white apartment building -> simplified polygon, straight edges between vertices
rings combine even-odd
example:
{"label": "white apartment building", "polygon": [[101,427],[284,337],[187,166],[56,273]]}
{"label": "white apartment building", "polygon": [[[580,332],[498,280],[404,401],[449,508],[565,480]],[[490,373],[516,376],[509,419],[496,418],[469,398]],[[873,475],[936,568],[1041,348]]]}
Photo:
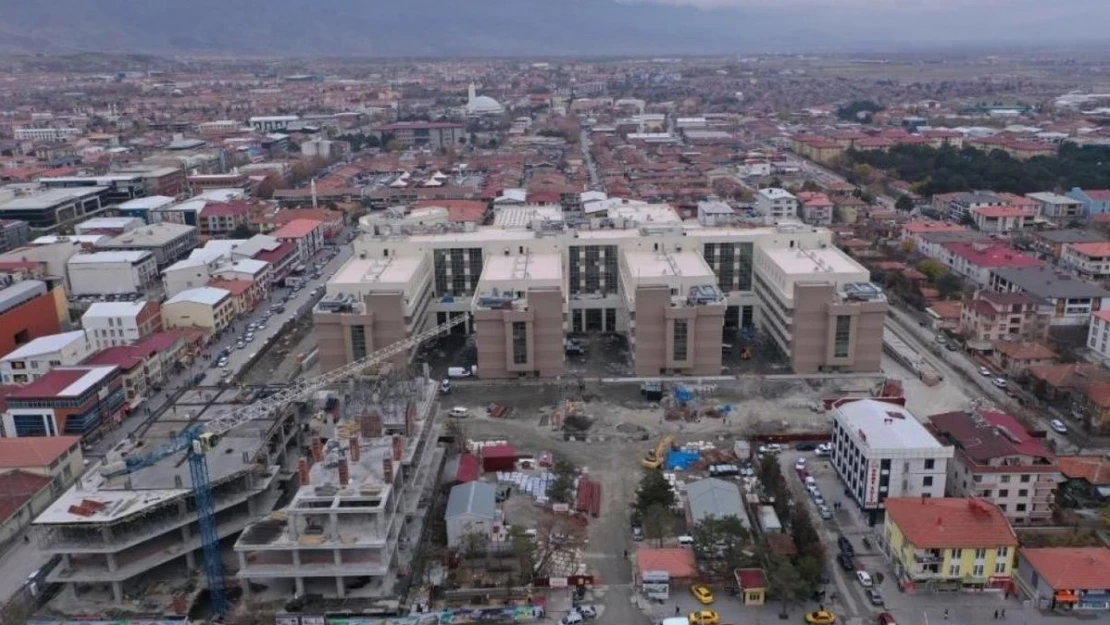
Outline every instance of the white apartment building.
{"label": "white apartment building", "polygon": [[1061,249],[1061,262],[1064,266],[1072,268],[1080,277],[1096,280],[1104,280],[1110,277],[1110,242],[1082,242],[1080,243],[1065,243]]}
{"label": "white apartment building", "polygon": [[81,323],[95,350],[121,345],[130,345],[156,332],[160,332],[162,327],[159,303],[151,301],[136,301],[134,302],[97,302],[92,304],[82,316]]}
{"label": "white apartment building", "polygon": [[30,383],[45,374],[54,367],[79,365],[95,350],[84,329],[37,338],[0,358],[0,383],[7,385],[20,385]]}
{"label": "white apartment building", "polygon": [[1088,333],[1087,346],[1091,352],[1098,360],[1104,364],[1110,363],[1110,310],[1101,310],[1096,312],[1092,313]]}
{"label": "white apartment building", "polygon": [[765,188],[758,191],[755,197],[755,209],[757,213],[772,219],[797,218],[798,200],[794,195],[781,188]]}
{"label": "white apartment building", "polygon": [[954,449],[942,445],[906,408],[895,403],[871,399],[844,398],[836,401],[832,408],[834,423],[832,459],[835,470],[860,509],[870,514],[872,523],[879,520],[885,499],[893,497],[944,497],[945,493],[948,464],[954,456]]}
{"label": "white apartment building", "polygon": [[73,255],[66,263],[67,275],[70,293],[77,295],[125,294],[140,293],[158,280],[158,270],[155,258],[149,251],[113,251]]}
{"label": "white apartment building", "polygon": [[14,138],[18,141],[41,141],[54,142],[63,141],[81,134],[81,130],[77,128],[67,127],[56,128],[50,127],[45,128],[18,128],[13,131]]}

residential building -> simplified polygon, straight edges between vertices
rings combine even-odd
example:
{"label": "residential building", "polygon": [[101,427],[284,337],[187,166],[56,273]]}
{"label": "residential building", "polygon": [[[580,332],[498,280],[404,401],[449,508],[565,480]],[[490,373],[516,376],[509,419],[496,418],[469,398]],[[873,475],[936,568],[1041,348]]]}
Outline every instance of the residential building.
{"label": "residential building", "polygon": [[797,194],[797,199],[800,206],[801,219],[806,223],[814,225],[827,226],[833,223],[833,203],[825,193],[804,191]]}
{"label": "residential building", "polygon": [[834,218],[837,223],[853,225],[857,223],[868,207],[868,204],[861,199],[851,195],[839,195],[831,198],[834,205]]}
{"label": "residential building", "polygon": [[1058,354],[1041,342],[1032,342],[997,339],[990,343],[991,350],[990,359],[993,365],[1003,374],[1012,378],[1020,378],[1032,367],[1049,364],[1057,362]]}
{"label": "residential building", "polygon": [[1065,245],[1079,243],[1098,243],[1110,241],[1110,237],[1106,233],[1095,230],[1067,228],[1063,229],[1047,229],[1030,232],[1030,239],[1033,249],[1045,260],[1057,260],[1061,258]]}
{"label": "residential building", "polygon": [[291,242],[296,245],[300,263],[307,263],[324,245],[323,228],[323,222],[316,220],[298,219],[289,222],[268,235],[281,242]]}
{"label": "residential building", "polygon": [[954,449],[943,445],[901,404],[884,400],[843,398],[832,403],[834,427],[832,442],[832,463],[848,493],[860,508],[869,515],[872,524],[879,521],[887,499],[894,497],[938,498],[944,496],[949,463],[954,455]]}
{"label": "residential building", "polygon": [[5,498],[0,506],[0,544],[7,544],[18,537],[58,494],[64,491],[84,469],[79,436],[58,436],[18,439],[0,438],[0,485]]}
{"label": "residential building", "polygon": [[1049,192],[1028,193],[1024,196],[1037,202],[1041,214],[1048,218],[1061,221],[1084,218],[1085,208],[1084,202],[1076,198]]}
{"label": "residential building", "polygon": [[1051,309],[1039,300],[1024,293],[980,290],[976,292],[972,299],[964,303],[961,312],[959,330],[970,342],[988,343],[997,339],[1024,341],[1040,341],[1045,339],[1048,332]]}
{"label": "residential building", "polygon": [[75,225],[73,229],[76,235],[98,234],[113,237],[134,229],[145,224],[140,218],[123,216],[124,217],[96,217],[85,220]]}
{"label": "residential building", "polygon": [[502,515],[496,504],[496,486],[487,482],[474,481],[451,487],[445,512],[447,547],[465,552],[477,549],[481,554],[499,539],[504,540],[508,534],[502,526]]}
{"label": "residential building", "polygon": [[437,122],[411,121],[409,122],[396,122],[373,128],[373,131],[380,139],[388,135],[402,146],[407,148],[420,147],[436,150],[443,149],[456,149],[466,137],[466,128],[464,124],[451,122]]}
{"label": "residential building", "polygon": [[780,188],[765,188],[756,192],[754,208],[756,212],[771,220],[777,220],[785,218],[796,218],[798,214],[798,199],[792,194]]}
{"label": "residential building", "polygon": [[981,232],[997,234],[1011,233],[1021,231],[1028,227],[1032,227],[1036,217],[1035,208],[1030,209],[1010,204],[976,207],[971,210],[970,214],[976,226]]}
{"label": "residential building", "polygon": [[1023,548],[1018,551],[1014,581],[1023,596],[1033,601],[1033,605],[1039,609],[1078,614],[1103,614],[1110,611],[1110,550],[1103,546],[1087,547],[1063,547]]}
{"label": "residential building", "polygon": [[556,377],[564,372],[564,320],[566,316],[566,299],[560,254],[523,254],[525,255],[492,257],[485,262],[473,300],[473,321],[477,342],[478,367],[483,378],[540,377]]}
{"label": "residential building", "polygon": [[108,205],[108,187],[93,187],[74,189],[52,189],[16,197],[5,201],[0,201],[0,218],[27,222],[33,235],[52,234],[85,219],[89,216],[101,213]]}
{"label": "residential building", "polygon": [[199,328],[211,334],[221,331],[227,327],[235,316],[235,306],[231,293],[225,290],[206,286],[182,291],[164,302],[162,306],[163,327],[168,328]]}
{"label": "residential building", "polygon": [[253,311],[258,302],[263,298],[266,291],[263,287],[263,283],[246,280],[216,278],[208,281],[207,286],[228,291],[232,296],[234,315],[246,314]]}
{"label": "residential building", "polygon": [[171,330],[152,334],[133,344],[107,347],[90,356],[83,364],[105,366],[113,365],[119,367],[129,409],[133,409],[168,379],[168,375],[177,367],[182,366],[181,360],[185,354],[185,340],[179,331]]}
{"label": "residential building", "polygon": [[0,358],[0,383],[7,385],[24,385],[41,377],[54,367],[76,365],[80,363],[94,350],[84,330],[68,332],[36,338]]}
{"label": "residential building", "polygon": [[158,282],[158,268],[154,257],[149,251],[103,251],[72,256],[66,263],[67,279],[70,293],[76,295],[114,295],[142,293]]}
{"label": "residential building", "polygon": [[1083,456],[1060,456],[1057,460],[1065,480],[1059,489],[1061,500],[1067,505],[1093,505],[1100,506],[1110,502],[1110,458],[1098,455],[1087,455]]}
{"label": "residential building", "polygon": [[176,203],[175,197],[160,195],[152,195],[133,199],[118,205],[115,209],[119,215],[125,217],[133,217],[142,219],[145,224],[151,224],[160,221],[161,217],[160,210],[171,206]]}
{"label": "residential building", "polygon": [[973,412],[957,411],[930,416],[930,427],[940,441],[955,448],[954,460],[949,464],[946,491],[948,496],[977,498],[993,502],[1012,525],[1052,524],[1057,485],[1063,478],[1054,456],[1039,438],[1034,438],[1013,416],[995,411],[977,410]]}
{"label": "residential building", "polygon": [[992,290],[1000,292],[1021,292],[1043,301],[1052,311],[1049,321],[1049,326],[1085,326],[1089,324],[1092,313],[1101,310],[1110,310],[1110,291],[1100,285],[1043,267],[1026,267],[1020,268],[1000,267],[991,269],[988,287]]}
{"label": "residential building", "polygon": [[282,283],[299,263],[299,256],[296,243],[288,241],[279,241],[267,235],[255,235],[237,247],[233,252],[233,256],[263,261],[270,265],[270,283]]}
{"label": "residential building", "polygon": [[125,396],[118,368],[113,366],[82,366],[57,367],[38,379],[8,395],[8,408],[3,417],[4,434],[8,437],[31,437],[68,435],[87,436],[103,426],[114,427],[122,420]]}
{"label": "residential building", "polygon": [[106,204],[118,204],[134,198],[147,195],[146,183],[141,175],[128,173],[110,173],[105,175],[95,176],[74,176],[39,178],[38,182],[48,189],[68,190],[87,189],[105,189],[103,199]]}
{"label": "residential building", "polygon": [[200,232],[201,236],[220,237],[227,237],[239,227],[250,227],[250,212],[251,204],[243,201],[236,202],[215,202],[206,204],[200,214]]}
{"label": "residential building", "polygon": [[790,360],[795,373],[812,373],[822,371],[879,371],[882,351],[882,334],[887,308],[886,298],[880,290],[869,282],[871,272],[834,247],[811,249],[797,248],[756,249],[754,264],[754,290],[761,304],[760,326]]}
{"label": "residential building", "polygon": [[[1007,200],[992,192],[981,191],[961,192],[945,195],[946,204],[937,209],[949,218],[958,221],[965,217],[972,218],[974,210],[995,206],[1003,206],[1007,204]],[[934,198],[934,206],[936,207],[938,198]]]}
{"label": "residential building", "polygon": [[1018,540],[1012,528],[998,507],[989,501],[971,498],[913,498],[887,499],[887,514],[883,529],[882,544],[892,560],[898,582],[910,589],[931,591],[988,590],[1002,591],[1010,587]]}
{"label": "residential building", "polygon": [[1110,309],[1093,312],[1088,330],[1087,345],[1091,354],[1104,364],[1110,363]]}
{"label": "residential building", "polygon": [[163,268],[186,256],[198,245],[197,228],[187,225],[163,222],[140,227],[97,244],[99,249],[118,251],[146,251],[153,255],[158,268]]}
{"label": "residential building", "polygon": [[986,286],[990,279],[991,271],[1002,268],[1038,268],[1043,266],[1042,262],[1034,257],[1023,254],[1007,243],[991,240],[970,242],[953,242],[942,245],[950,254],[942,259],[948,265],[953,273],[968,280],[978,286]]}
{"label": "residential building", "polygon": [[1083,215],[1089,217],[1110,212],[1110,189],[1086,190],[1075,187],[1066,193],[1067,196],[1079,202],[1083,207]]}
{"label": "residential building", "polygon": [[1099,280],[1110,278],[1110,242],[1088,242],[1086,243],[1070,243],[1062,245],[1061,262],[1065,267],[1070,268],[1081,277],[1086,279]]}
{"label": "residential building", "polygon": [[60,142],[82,135],[81,129],[70,127],[25,127],[13,129],[13,135],[16,141],[27,141]]}
{"label": "residential building", "polygon": [[60,333],[62,327],[58,312],[54,293],[48,290],[46,283],[38,280],[24,280],[0,290],[0,355],[5,355],[37,338]]}
{"label": "residential building", "polygon": [[133,302],[94,302],[81,317],[81,324],[95,350],[101,350],[109,347],[134,344],[162,330],[161,304],[156,301],[135,301]]}

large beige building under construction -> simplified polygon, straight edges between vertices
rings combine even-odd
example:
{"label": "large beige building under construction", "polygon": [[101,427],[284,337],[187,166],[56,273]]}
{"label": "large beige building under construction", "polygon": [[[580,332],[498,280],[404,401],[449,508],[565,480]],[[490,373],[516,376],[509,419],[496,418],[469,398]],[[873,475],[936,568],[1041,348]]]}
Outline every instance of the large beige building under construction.
{"label": "large beige building under construction", "polygon": [[774,226],[754,227],[722,215],[683,221],[670,205],[611,199],[573,225],[566,222],[557,208],[546,206],[499,206],[492,226],[406,219],[399,211],[362,219],[363,235],[354,242],[356,256],[327,284],[327,293],[314,312],[323,369],[336,368],[381,345],[463,314],[470,318],[455,331],[476,335],[479,378],[554,377],[564,373],[563,353],[555,349],[567,334],[602,332],[627,335],[635,372],[640,375],[715,375],[721,373],[722,344],[736,341],[744,329],[769,335],[799,373],[822,371],[878,371],[881,354],[881,326],[887,305],[881,291],[869,283],[868,271],[832,245],[831,231],[787,219]]}

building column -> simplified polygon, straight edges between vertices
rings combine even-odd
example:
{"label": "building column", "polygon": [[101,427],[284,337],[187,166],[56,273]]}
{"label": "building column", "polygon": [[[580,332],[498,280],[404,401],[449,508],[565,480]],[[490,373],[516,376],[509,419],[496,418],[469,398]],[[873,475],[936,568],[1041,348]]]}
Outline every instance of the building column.
{"label": "building column", "polygon": [[295,549],[292,553],[293,565],[297,567],[301,566],[299,551]]}
{"label": "building column", "polygon": [[111,582],[112,590],[114,601],[117,603],[123,603],[123,597],[122,586],[121,582]]}
{"label": "building column", "polygon": [[342,576],[338,576],[335,578],[336,586],[336,594],[338,598],[345,598],[345,590],[344,579]]}
{"label": "building column", "polygon": [[305,592],[304,587],[304,581],[302,577],[296,577],[294,581],[295,581],[295,596],[304,596]]}
{"label": "building column", "polygon": [[185,556],[187,568],[190,571],[197,571],[195,551],[190,550],[186,552]]}
{"label": "building column", "polygon": [[115,554],[109,552],[106,556],[108,570],[113,573],[117,571],[118,567]]}

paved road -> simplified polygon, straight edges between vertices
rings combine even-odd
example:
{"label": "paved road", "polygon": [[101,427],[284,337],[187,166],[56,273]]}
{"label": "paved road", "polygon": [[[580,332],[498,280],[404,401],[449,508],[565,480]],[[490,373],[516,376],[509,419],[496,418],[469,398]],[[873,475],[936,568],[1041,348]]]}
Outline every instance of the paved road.
{"label": "paved road", "polygon": [[[213,362],[200,359],[180,372],[171,375],[163,386],[163,390],[152,395],[117,429],[107,432],[86,451],[86,458],[94,461],[102,457],[118,442],[150,421],[172,404],[183,390],[194,386],[193,379],[196,374],[203,374],[204,378],[199,385],[215,385],[224,374],[223,370],[212,367]],[[351,245],[342,244],[336,256],[324,266],[318,279],[310,278],[299,292],[294,293],[283,314],[272,316],[265,329],[255,331],[255,339],[245,349],[231,349],[229,371],[240,374],[267,342],[276,340],[299,314],[307,312],[316,300],[312,293],[313,289],[324,284],[330,274],[337,270],[352,254]],[[0,568],[5,574],[0,577],[0,601],[6,601],[22,587],[28,576],[46,562],[48,556],[40,552],[34,544],[17,540],[9,550],[0,556]],[[227,332],[219,342],[208,349],[209,353],[215,355],[225,346],[231,346],[243,335],[247,323],[261,318],[271,305],[278,302],[289,289],[277,289],[272,293],[270,302],[264,302],[251,314],[234,322],[239,332]]]}

